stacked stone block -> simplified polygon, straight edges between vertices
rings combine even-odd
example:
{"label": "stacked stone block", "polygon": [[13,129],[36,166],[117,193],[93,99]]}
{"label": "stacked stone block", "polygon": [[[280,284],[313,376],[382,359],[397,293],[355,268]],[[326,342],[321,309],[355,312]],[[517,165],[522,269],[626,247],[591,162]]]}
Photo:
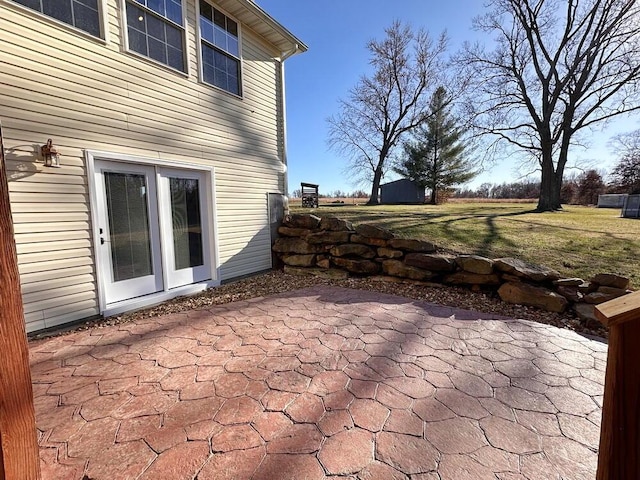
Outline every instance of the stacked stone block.
{"label": "stacked stone block", "polygon": [[286,217],[279,229],[280,236],[273,245],[273,249],[285,265],[285,271],[296,274],[309,274],[334,278],[346,278],[350,276],[374,276],[387,281],[407,281],[462,286],[477,290],[495,289],[502,300],[511,303],[531,306],[559,313],[571,308],[586,322],[597,322],[593,313],[594,305],[629,293],[629,279],[610,273],[600,273],[588,281],[577,278],[562,278],[558,272],[545,266],[531,264],[515,258],[491,259],[475,255],[453,255],[440,252],[435,244],[423,240],[399,238],[391,231],[374,225],[362,224],[355,227],[351,222],[334,217],[319,217],[309,214],[294,214]]}

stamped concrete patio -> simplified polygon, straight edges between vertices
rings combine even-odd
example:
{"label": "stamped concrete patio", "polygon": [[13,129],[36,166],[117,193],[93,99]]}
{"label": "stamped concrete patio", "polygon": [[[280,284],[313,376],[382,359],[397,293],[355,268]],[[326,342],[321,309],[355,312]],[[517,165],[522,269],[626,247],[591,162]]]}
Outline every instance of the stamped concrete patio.
{"label": "stamped concrete patio", "polygon": [[329,287],[316,287],[285,294],[75,333],[30,344],[30,349],[43,480],[199,479],[311,480],[325,478],[441,480],[593,479],[595,475],[606,351],[605,343],[549,326],[448,308],[377,293]]}

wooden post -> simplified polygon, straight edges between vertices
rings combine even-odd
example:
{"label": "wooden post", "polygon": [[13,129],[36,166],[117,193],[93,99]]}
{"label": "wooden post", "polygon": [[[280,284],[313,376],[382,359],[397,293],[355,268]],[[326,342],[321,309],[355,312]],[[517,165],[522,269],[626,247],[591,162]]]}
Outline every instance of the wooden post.
{"label": "wooden post", "polygon": [[2,128],[0,124],[0,356],[0,480],[34,480],[40,478],[39,455],[36,433],[32,383],[30,374],[28,350],[14,236],[2,139]]}
{"label": "wooden post", "polygon": [[613,480],[640,479],[640,291],[598,305],[595,310],[596,316],[609,330],[608,354],[606,371],[597,475],[597,480]]}

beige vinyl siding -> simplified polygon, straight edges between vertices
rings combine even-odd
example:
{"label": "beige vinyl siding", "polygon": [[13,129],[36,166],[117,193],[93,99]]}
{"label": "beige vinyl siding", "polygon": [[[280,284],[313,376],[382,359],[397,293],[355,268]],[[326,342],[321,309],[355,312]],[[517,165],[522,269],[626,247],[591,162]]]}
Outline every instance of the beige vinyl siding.
{"label": "beige vinyl siding", "polygon": [[[198,81],[198,48],[194,0],[187,0],[187,35],[188,73],[184,75],[124,50],[120,1],[107,0],[107,41],[93,39],[5,1],[0,0],[0,119],[3,125],[11,201],[27,328],[32,331],[99,314],[94,247],[85,151],[90,150],[214,166],[218,262],[223,280],[271,268],[267,199],[268,192],[283,192],[282,131],[278,51],[249,29],[241,25],[243,98],[238,98]],[[45,169],[39,157],[39,147],[51,137],[61,153],[61,169]]]}

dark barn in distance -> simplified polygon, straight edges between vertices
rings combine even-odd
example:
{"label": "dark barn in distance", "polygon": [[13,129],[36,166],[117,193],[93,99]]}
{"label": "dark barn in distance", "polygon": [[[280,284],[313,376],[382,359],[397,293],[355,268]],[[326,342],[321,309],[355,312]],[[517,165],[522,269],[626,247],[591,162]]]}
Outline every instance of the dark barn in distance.
{"label": "dark barn in distance", "polygon": [[416,182],[408,179],[400,179],[380,186],[380,203],[385,204],[419,204],[425,202],[425,189],[420,187]]}

